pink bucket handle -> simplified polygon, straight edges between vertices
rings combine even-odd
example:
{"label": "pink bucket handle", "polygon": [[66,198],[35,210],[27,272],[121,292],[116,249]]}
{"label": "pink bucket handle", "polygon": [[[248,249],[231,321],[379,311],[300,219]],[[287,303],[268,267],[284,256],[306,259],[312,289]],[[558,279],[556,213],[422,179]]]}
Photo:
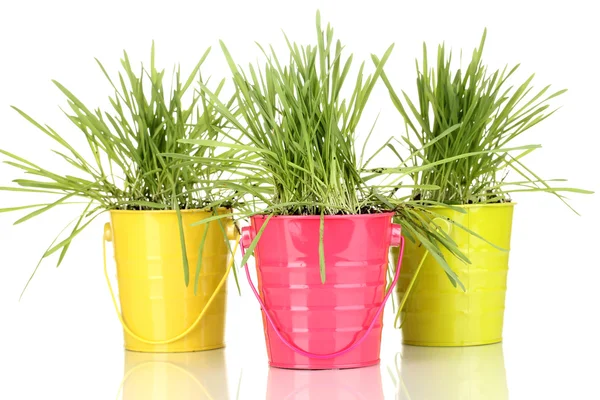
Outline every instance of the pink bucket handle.
{"label": "pink bucket handle", "polygon": [[[360,345],[368,336],[374,327],[388,300],[395,287],[399,277],[404,250],[404,237],[401,236],[401,227],[397,224],[392,224],[391,235],[391,247],[399,246],[400,248],[398,260],[395,275],[392,283],[373,319],[363,336],[355,342],[350,344],[345,348],[336,352],[328,354],[316,354],[308,352],[300,348],[283,337],[269,313],[268,314],[267,308],[252,281],[249,271],[247,263],[244,266],[248,282],[262,309],[266,318],[280,340],[290,349],[298,354],[315,359],[329,359],[337,357],[347,353]],[[244,227],[242,230],[241,250],[243,258],[246,249],[252,241],[253,237],[251,227]]]}

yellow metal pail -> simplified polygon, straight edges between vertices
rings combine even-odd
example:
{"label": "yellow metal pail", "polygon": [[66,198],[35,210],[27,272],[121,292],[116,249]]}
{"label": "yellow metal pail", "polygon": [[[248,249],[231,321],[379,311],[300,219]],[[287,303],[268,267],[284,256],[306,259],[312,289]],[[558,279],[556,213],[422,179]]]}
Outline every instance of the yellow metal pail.
{"label": "yellow metal pail", "polygon": [[466,290],[453,286],[443,270],[432,257],[426,255],[422,245],[407,240],[403,263],[403,267],[397,287],[399,299],[403,297],[419,265],[425,256],[423,264],[401,314],[403,343],[412,345],[429,346],[465,346],[495,343],[502,341],[502,335],[504,315],[509,253],[513,211],[513,203],[462,206],[466,213],[436,206],[434,211],[441,216],[448,217],[478,234],[505,251],[496,248],[454,225],[450,234],[460,249],[470,260],[472,264],[467,264],[445,251],[444,255],[453,271],[457,273]]}
{"label": "yellow metal pail", "polygon": [[[124,329],[126,350],[148,352],[182,352],[215,349],[224,346],[226,295],[226,280],[234,258],[228,260],[229,250],[226,242],[235,238],[235,228],[231,220],[214,221],[207,224],[192,226],[192,224],[210,216],[210,212],[191,210],[181,210],[189,269],[189,286],[185,286],[183,263],[178,220],[175,211],[111,211],[112,226],[105,224],[104,242],[113,240],[121,311],[119,311],[106,270],[106,251],[105,256],[105,274],[118,315]],[[197,261],[201,253],[202,261],[198,279],[197,294],[194,293]],[[206,229],[208,229],[203,248],[201,244]]]}

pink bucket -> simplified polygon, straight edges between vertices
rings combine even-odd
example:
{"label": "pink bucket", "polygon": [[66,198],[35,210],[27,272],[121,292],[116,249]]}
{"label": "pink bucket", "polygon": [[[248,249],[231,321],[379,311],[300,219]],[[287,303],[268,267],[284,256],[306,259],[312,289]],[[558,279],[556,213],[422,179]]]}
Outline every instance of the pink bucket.
{"label": "pink bucket", "polygon": [[[324,247],[326,270],[326,283],[321,283],[319,264],[319,216],[275,216],[270,219],[254,251],[258,280],[258,292],[252,283],[247,265],[245,267],[249,283],[262,308],[265,336],[270,365],[274,367],[300,369],[338,369],[370,366],[379,362],[384,306],[395,286],[399,275],[404,244],[399,225],[391,223],[393,213],[324,216]],[[400,255],[394,279],[386,294],[386,277],[389,246],[401,246]],[[242,251],[247,249],[265,221],[267,216],[253,216],[250,226],[242,230]]]}

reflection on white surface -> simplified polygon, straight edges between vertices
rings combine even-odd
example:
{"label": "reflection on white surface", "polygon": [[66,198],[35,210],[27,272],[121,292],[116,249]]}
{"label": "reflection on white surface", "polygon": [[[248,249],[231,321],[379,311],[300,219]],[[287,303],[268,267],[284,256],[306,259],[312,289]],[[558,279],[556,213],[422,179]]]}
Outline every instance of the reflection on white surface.
{"label": "reflection on white surface", "polygon": [[312,400],[316,399],[335,400],[383,400],[383,394],[380,365],[370,367],[339,370],[293,370],[274,368],[270,368],[268,375],[267,400]]}
{"label": "reflection on white surface", "polygon": [[183,400],[192,399],[225,400],[229,399],[227,383],[227,372],[224,349],[186,353],[146,353],[125,351],[125,361],[124,376],[120,388],[123,400],[136,400],[140,399],[159,400]]}
{"label": "reflection on white surface", "polygon": [[395,367],[389,369],[396,384],[397,390],[397,399],[410,400],[448,399],[475,400],[508,400],[508,392],[502,343],[492,345],[465,347],[420,347],[404,345],[401,353],[397,354]]}

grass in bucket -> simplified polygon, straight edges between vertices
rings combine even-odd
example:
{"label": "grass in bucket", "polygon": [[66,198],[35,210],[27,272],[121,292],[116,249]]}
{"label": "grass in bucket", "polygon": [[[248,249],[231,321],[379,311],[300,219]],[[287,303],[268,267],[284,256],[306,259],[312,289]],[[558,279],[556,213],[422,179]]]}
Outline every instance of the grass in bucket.
{"label": "grass in bucket", "polygon": [[[390,170],[385,173],[395,176],[393,185],[380,185],[383,168],[366,168],[382,149],[367,156],[365,147],[374,130],[370,131],[363,147],[358,151],[356,144],[357,126],[374,87],[382,73],[384,64],[392,52],[393,45],[387,49],[374,72],[366,76],[364,63],[360,65],[357,75],[350,78],[353,56],[347,56],[341,42],[334,39],[333,30],[329,25],[323,30],[319,12],[316,19],[317,37],[316,44],[303,46],[292,42],[285,36],[289,57],[285,64],[272,47],[266,48],[259,46],[266,60],[263,66],[249,65],[247,69],[239,68],[223,41],[221,46],[233,75],[236,111],[232,111],[232,105],[221,103],[218,95],[203,87],[204,91],[230,125],[242,134],[239,139],[230,136],[228,143],[191,139],[181,142],[205,146],[224,147],[241,151],[237,159],[226,161],[239,164],[239,170],[258,177],[252,185],[241,182],[236,189],[247,198],[244,205],[236,208],[240,218],[261,214],[269,215],[242,259],[242,266],[248,260],[270,219],[273,215],[320,215],[320,271],[322,283],[326,277],[323,242],[324,219],[326,215],[349,215],[375,213],[387,211],[395,212],[404,230],[419,238],[438,258],[452,280],[458,282],[457,278],[445,262],[439,246],[446,247],[454,254],[466,260],[448,235],[430,225],[430,221],[418,212],[422,207],[409,196],[399,199],[394,196],[400,188],[411,187],[401,184],[402,178],[417,170],[426,171],[434,166],[422,166]],[[203,223],[226,216],[214,216],[198,223]],[[436,189],[431,185],[423,185],[421,189]]]}
{"label": "grass in bucket", "polygon": [[[511,201],[510,194],[517,192],[543,192],[552,193],[569,206],[563,192],[592,193],[585,190],[568,187],[555,187],[551,183],[567,181],[563,179],[544,179],[525,165],[523,158],[542,146],[537,144],[513,146],[514,141],[523,133],[552,115],[557,109],[551,109],[550,100],[564,93],[567,89],[551,92],[549,85],[536,92],[532,85],[534,74],[516,86],[511,82],[520,65],[490,72],[482,60],[486,34],[484,30],[479,47],[473,50],[471,59],[465,68],[453,69],[452,51],[447,51],[444,44],[438,45],[436,65],[432,66],[428,63],[427,46],[423,43],[423,58],[420,66],[417,60],[417,97],[414,102],[403,90],[401,97],[397,94],[385,73],[381,74],[394,104],[406,123],[408,134],[392,140],[388,145],[401,162],[401,168],[409,168],[417,166],[436,165],[436,169],[416,170],[410,175],[417,186],[413,191],[413,199],[425,204],[438,203],[455,205],[501,203]],[[402,157],[393,144],[405,146],[409,151],[409,156]],[[382,62],[374,58],[376,66]],[[431,191],[430,186],[437,188]]]}
{"label": "grass in bucket", "polygon": [[[423,43],[423,58],[421,64],[417,61],[417,98],[412,100],[403,90],[399,96],[384,71],[380,75],[388,89],[392,101],[404,120],[407,133],[390,139],[386,146],[400,160],[399,171],[408,171],[414,184],[411,200],[430,210],[421,213],[445,220],[490,244],[501,251],[506,251],[459,223],[436,213],[432,206],[441,205],[466,214],[462,205],[504,203],[512,201],[510,195],[517,192],[544,192],[554,194],[570,208],[564,193],[593,193],[582,189],[553,185],[566,179],[543,179],[524,163],[524,159],[541,145],[518,145],[514,144],[521,135],[553,114],[556,110],[551,108],[550,102],[567,90],[551,91],[549,85],[538,91],[533,90],[533,74],[517,85],[512,83],[519,66],[490,71],[481,59],[487,34],[484,30],[478,49],[474,49],[470,60],[465,68],[453,69],[452,51],[447,51],[444,44],[438,46],[436,63],[429,65],[427,46]],[[375,67],[385,62],[373,56]],[[407,231],[410,240],[421,239]],[[441,258],[426,247],[438,262]],[[400,307],[396,320],[400,317]]]}
{"label": "grass in bucket", "polygon": [[[52,81],[65,96],[70,110],[64,112],[77,129],[76,134],[84,136],[88,147],[74,148],[67,134],[58,133],[49,126],[39,123],[19,108],[13,107],[19,114],[54,141],[58,148],[52,150],[58,161],[71,167],[73,175],[64,175],[49,167],[40,166],[26,158],[5,150],[0,151],[7,158],[4,162],[28,176],[13,180],[16,186],[0,187],[1,191],[16,191],[46,196],[48,202],[1,209],[0,212],[28,210],[27,214],[14,223],[19,224],[63,205],[86,204],[80,216],[61,231],[43,254],[24,290],[44,259],[60,251],[57,266],[61,264],[74,238],[106,210],[176,210],[179,220],[185,284],[189,285],[189,268],[184,241],[180,210],[191,209],[216,210],[220,207],[230,208],[238,199],[235,191],[221,186],[219,182],[226,179],[233,166],[227,161],[215,161],[233,158],[238,151],[234,149],[219,150],[212,146],[184,143],[182,139],[221,141],[219,132],[226,122],[199,89],[204,82],[199,71],[210,50],[206,51],[189,75],[183,76],[179,67],[174,68],[172,76],[165,78],[165,71],[156,68],[154,43],[149,66],[134,67],[125,51],[121,61],[122,71],[113,79],[100,62],[96,60],[114,94],[109,100],[112,108],[105,110],[88,108],[70,91],[58,82]],[[213,159],[209,165],[190,161],[189,155]],[[224,84],[222,80],[214,90],[218,95]],[[171,87],[164,84],[165,79],[171,79]]]}

